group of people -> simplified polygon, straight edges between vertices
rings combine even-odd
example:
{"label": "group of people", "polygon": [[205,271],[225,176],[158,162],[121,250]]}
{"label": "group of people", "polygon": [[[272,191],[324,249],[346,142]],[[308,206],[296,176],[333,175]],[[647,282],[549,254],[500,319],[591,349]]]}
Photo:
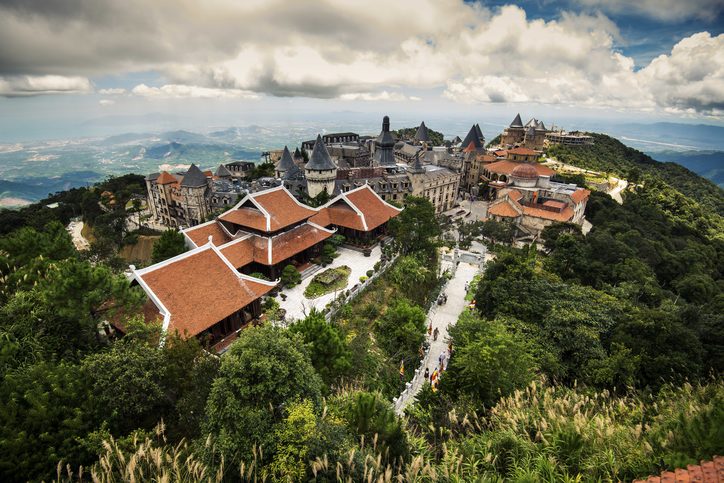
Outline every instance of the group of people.
{"label": "group of people", "polygon": [[428,367],[425,368],[424,375],[425,381],[429,381],[431,385],[433,392],[437,392],[437,387],[439,383],[439,379],[442,373],[446,370],[449,359],[452,353],[452,342],[449,342],[447,349],[440,354],[438,358],[438,363],[431,375]]}

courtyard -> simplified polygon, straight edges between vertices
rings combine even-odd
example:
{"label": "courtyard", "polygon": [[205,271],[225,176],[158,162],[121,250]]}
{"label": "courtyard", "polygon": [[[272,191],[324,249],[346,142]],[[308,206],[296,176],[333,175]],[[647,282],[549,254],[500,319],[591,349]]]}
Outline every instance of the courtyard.
{"label": "courtyard", "polygon": [[[379,245],[373,248],[369,257],[364,256],[362,252],[342,247],[338,248],[338,255],[331,264],[308,276],[298,285],[290,289],[286,288],[280,292],[286,296],[286,301],[278,294],[277,300],[286,313],[285,319],[287,324],[305,317],[314,308],[321,311],[341,293],[360,283],[360,277],[367,276],[367,272],[374,269],[374,265],[381,260],[381,249]],[[347,265],[351,270],[346,286],[335,291],[313,299],[305,297],[304,292],[316,273],[332,268],[342,267]]]}

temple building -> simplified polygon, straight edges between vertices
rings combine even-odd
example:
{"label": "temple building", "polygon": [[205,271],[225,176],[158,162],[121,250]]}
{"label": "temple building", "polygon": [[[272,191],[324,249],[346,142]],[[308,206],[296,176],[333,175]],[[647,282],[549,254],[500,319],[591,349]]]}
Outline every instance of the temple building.
{"label": "temple building", "polygon": [[148,298],[143,310],[146,321],[157,321],[161,323],[164,335],[176,332],[183,337],[197,337],[205,347],[215,352],[223,352],[236,337],[237,333],[261,315],[261,298],[275,287],[276,283],[244,275],[238,272],[210,240],[198,247],[170,259],[140,270],[130,267],[132,282],[141,286]]}
{"label": "temple building", "polygon": [[556,172],[545,166],[535,163],[504,160],[491,163],[483,168],[483,178],[489,181],[489,185],[495,199],[488,209],[488,217],[498,221],[508,220],[514,223],[524,235],[536,238],[545,227],[555,222],[567,222],[582,225],[584,221],[584,214],[587,201],[591,192],[574,184],[553,182],[551,178]]}
{"label": "temple building", "polygon": [[[320,255],[323,242],[335,234],[336,229],[341,229],[353,239],[373,243],[386,230],[385,223],[401,211],[389,205],[379,198],[370,187],[365,186],[338,196],[322,207],[313,208],[301,203],[285,188],[281,186],[267,190],[247,195],[235,206],[212,221],[182,231],[190,248],[200,246],[210,240],[238,271],[246,274],[261,273],[273,279],[279,276],[284,267],[291,264],[301,270],[308,266]],[[363,220],[353,224],[340,222],[341,218],[329,215],[341,213],[345,205]]]}
{"label": "temple building", "polygon": [[341,194],[326,204],[319,208],[318,213],[311,218],[311,222],[323,227],[336,229],[339,234],[345,236],[346,243],[368,246],[375,243],[378,238],[387,234],[387,222],[399,214],[403,210],[383,201],[373,190],[366,184]]}

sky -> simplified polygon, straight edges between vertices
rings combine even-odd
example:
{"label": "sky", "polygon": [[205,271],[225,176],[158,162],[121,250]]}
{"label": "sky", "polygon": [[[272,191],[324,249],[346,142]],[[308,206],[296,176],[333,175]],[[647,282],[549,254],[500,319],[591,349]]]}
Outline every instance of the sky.
{"label": "sky", "polygon": [[636,121],[680,121],[724,125],[724,0],[553,0],[465,2],[461,0],[153,0],[0,0],[0,130],[22,137],[26,131],[64,133],[63,128],[99,125],[116,120],[151,123],[180,121],[197,126],[216,126],[350,115],[392,115],[508,118],[519,112],[542,115],[551,112],[562,119],[624,119]]}

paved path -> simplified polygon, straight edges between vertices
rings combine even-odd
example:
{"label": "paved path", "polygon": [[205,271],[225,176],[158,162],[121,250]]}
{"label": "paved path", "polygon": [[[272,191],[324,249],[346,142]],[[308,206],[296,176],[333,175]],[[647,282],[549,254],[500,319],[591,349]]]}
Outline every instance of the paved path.
{"label": "paved path", "polygon": [[623,204],[623,199],[620,193],[628,187],[628,181],[623,179],[612,178],[616,181],[616,186],[608,193],[612,198],[620,204]]}
{"label": "paved path", "polygon": [[71,221],[66,228],[70,235],[75,246],[78,251],[88,250],[90,248],[90,244],[86,238],[82,234],[82,230],[84,226],[84,221]]}
{"label": "paved path", "polygon": [[424,384],[424,371],[426,366],[431,374],[438,365],[439,356],[444,352],[447,356],[448,333],[447,326],[455,324],[460,314],[467,307],[465,285],[472,280],[474,276],[480,269],[477,265],[460,262],[452,278],[444,289],[449,298],[445,305],[434,305],[428,316],[428,326],[432,321],[433,329],[438,328],[440,332],[437,341],[433,341],[431,336],[427,336],[430,346],[421,366],[416,372],[413,379],[408,387],[395,402],[395,410],[400,416],[406,407],[411,403]]}

